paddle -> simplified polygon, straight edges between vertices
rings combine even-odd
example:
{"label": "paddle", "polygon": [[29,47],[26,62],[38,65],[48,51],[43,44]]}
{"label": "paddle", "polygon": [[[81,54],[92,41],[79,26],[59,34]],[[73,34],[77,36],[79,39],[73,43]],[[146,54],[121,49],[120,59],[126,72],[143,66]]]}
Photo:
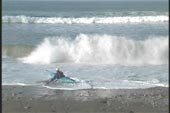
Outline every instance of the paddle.
{"label": "paddle", "polygon": [[49,73],[47,74],[50,75],[52,77],[54,77],[56,73],[52,72],[48,70],[45,70]]}

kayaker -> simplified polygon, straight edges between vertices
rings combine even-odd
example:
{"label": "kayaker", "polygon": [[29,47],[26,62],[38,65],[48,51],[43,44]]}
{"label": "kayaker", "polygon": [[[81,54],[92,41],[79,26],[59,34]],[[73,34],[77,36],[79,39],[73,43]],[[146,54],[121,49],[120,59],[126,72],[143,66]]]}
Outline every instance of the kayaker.
{"label": "kayaker", "polygon": [[47,84],[53,81],[62,77],[66,77],[65,76],[62,71],[58,68],[56,68],[56,74],[55,75],[52,79],[51,78]]}

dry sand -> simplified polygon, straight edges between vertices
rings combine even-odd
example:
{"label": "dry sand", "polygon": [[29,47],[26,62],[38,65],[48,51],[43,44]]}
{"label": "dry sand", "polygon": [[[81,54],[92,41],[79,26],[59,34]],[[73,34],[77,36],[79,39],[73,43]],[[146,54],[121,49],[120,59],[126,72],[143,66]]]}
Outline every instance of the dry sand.
{"label": "dry sand", "polygon": [[2,109],[3,113],[168,113],[168,106],[169,102],[168,95],[168,88],[163,87],[159,87],[144,89],[113,89],[109,90],[99,89],[77,90],[54,90],[40,87],[36,86],[3,86],[2,93]]}

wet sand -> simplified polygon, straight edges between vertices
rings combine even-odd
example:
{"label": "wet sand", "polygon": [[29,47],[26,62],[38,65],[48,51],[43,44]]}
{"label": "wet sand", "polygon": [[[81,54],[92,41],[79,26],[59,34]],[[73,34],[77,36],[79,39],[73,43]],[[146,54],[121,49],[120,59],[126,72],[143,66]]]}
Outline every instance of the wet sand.
{"label": "wet sand", "polygon": [[159,87],[144,89],[113,89],[109,90],[103,89],[99,89],[77,90],[57,90],[44,88],[36,86],[2,86],[2,109],[3,113],[167,113],[169,112],[168,107],[169,102],[168,95],[168,88],[163,87]]}

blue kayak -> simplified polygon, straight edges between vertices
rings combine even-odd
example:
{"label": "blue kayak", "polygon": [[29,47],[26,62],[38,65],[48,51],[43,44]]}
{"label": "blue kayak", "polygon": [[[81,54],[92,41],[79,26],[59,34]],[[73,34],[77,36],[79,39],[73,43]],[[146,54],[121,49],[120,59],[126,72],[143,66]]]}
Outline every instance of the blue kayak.
{"label": "blue kayak", "polygon": [[[70,78],[65,76],[66,77],[62,77],[56,80],[57,81],[65,83],[76,83],[76,81]],[[56,73],[52,72],[47,70],[49,76],[50,75],[52,77],[54,77]]]}
{"label": "blue kayak", "polygon": [[76,81],[68,77],[62,77],[56,80],[62,82],[67,83],[76,83]]}

